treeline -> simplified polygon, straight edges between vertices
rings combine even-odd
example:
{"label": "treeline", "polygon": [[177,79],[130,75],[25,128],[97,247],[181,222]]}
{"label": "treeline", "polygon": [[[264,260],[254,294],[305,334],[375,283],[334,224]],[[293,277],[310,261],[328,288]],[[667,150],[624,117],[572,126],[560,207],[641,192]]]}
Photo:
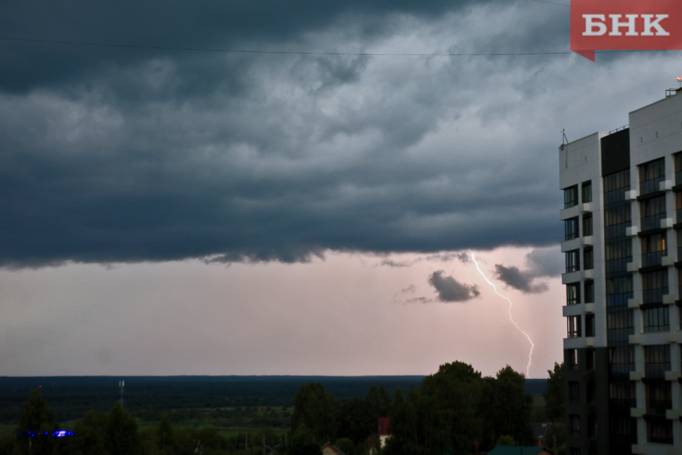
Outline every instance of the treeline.
{"label": "treeline", "polygon": [[[254,454],[319,455],[324,444],[331,443],[348,455],[365,455],[379,448],[377,425],[379,417],[389,417],[391,438],[381,452],[388,455],[476,454],[490,450],[499,440],[509,444],[535,444],[531,428],[531,397],[524,392],[525,377],[509,367],[502,368],[494,377],[485,377],[465,363],[453,362],[441,366],[436,374],[425,377],[422,383],[407,392],[397,391],[392,394],[381,387],[371,387],[365,397],[339,400],[320,383],[302,385],[296,395],[289,429],[276,433],[271,430],[255,430],[242,434],[222,433],[213,428],[197,429],[175,426],[165,417],[152,427],[140,429],[137,420],[118,404],[109,413],[91,412],[73,424],[73,436],[59,439],[50,434],[57,426],[39,390],[34,391],[26,405],[15,434],[0,442],[0,455],[125,455]],[[550,375],[546,397],[548,418],[554,422],[549,446],[559,453],[563,453],[563,389],[561,383],[561,368],[557,365]]]}
{"label": "treeline", "polygon": [[302,388],[297,397],[292,422],[292,442],[291,453],[298,455],[319,454],[320,445],[331,440],[348,455],[365,454],[375,443],[377,419],[380,415],[390,417],[392,435],[383,453],[393,455],[446,454],[473,454],[489,450],[501,439],[507,443],[530,444],[535,443],[531,429],[531,397],[524,392],[524,376],[507,367],[500,370],[495,377],[484,377],[469,365],[460,362],[441,365],[438,372],[425,378],[420,386],[407,393],[397,392],[391,399],[379,390],[371,391],[365,400],[337,401],[319,385],[309,385]]}

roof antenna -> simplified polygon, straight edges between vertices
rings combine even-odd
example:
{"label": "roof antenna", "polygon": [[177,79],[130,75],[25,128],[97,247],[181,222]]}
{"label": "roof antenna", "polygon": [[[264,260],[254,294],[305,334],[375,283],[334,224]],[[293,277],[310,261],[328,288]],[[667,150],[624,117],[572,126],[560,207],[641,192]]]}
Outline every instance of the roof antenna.
{"label": "roof antenna", "polygon": [[[562,142],[559,148],[559,150],[563,152],[568,144],[568,140],[565,129],[562,129]],[[565,160],[564,167],[568,169],[568,155],[566,152],[564,155],[564,162]]]}

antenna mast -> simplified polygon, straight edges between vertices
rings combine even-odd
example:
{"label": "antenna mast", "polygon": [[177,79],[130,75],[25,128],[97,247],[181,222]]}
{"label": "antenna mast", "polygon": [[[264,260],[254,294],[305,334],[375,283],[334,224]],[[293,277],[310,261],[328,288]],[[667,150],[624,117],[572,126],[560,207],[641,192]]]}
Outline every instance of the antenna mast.
{"label": "antenna mast", "polygon": [[121,407],[124,407],[124,394],[125,384],[125,380],[120,380],[118,381],[119,393],[119,402]]}

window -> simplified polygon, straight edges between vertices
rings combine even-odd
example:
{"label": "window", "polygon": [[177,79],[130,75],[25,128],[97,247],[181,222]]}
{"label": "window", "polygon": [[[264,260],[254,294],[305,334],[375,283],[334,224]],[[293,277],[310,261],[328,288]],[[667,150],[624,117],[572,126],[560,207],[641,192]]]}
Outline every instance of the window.
{"label": "window", "polygon": [[579,237],[579,226],[578,217],[575,217],[564,220],[564,229],[565,235],[564,240],[571,240]]}
{"label": "window", "polygon": [[594,358],[594,350],[592,349],[586,349],[585,352],[585,366],[587,370],[593,370],[595,365]]}
{"label": "window", "polygon": [[576,381],[569,381],[568,386],[569,397],[569,401],[572,403],[578,403],[580,400],[580,390],[579,383]]}
{"label": "window", "polygon": [[669,331],[669,308],[666,306],[657,306],[659,307],[647,308],[642,311],[644,327],[644,332],[648,333],[651,332]]}
{"label": "window", "polygon": [[661,234],[655,234],[647,236],[641,238],[642,262],[642,266],[647,267],[661,264],[661,260],[667,253],[666,233]]}
{"label": "window", "polygon": [[593,234],[593,224],[592,219],[593,221],[592,215],[591,213],[587,213],[583,215],[583,236],[587,237],[588,236],[592,236]]}
{"label": "window", "polygon": [[647,419],[647,438],[649,442],[665,444],[673,444],[672,421],[665,419]]}
{"label": "window", "polygon": [[613,381],[609,383],[609,399],[612,404],[622,409],[629,409],[636,406],[636,400],[635,383],[630,381],[624,382],[615,382]]}
{"label": "window", "polygon": [[606,291],[607,307],[627,307],[629,299],[633,297],[632,276],[623,276],[621,277],[606,279]]}
{"label": "window", "polygon": [[664,345],[656,345],[644,346],[645,362],[645,373],[648,378],[655,378],[664,377],[664,373],[670,370],[670,345],[666,344]]}
{"label": "window", "polygon": [[584,286],[584,303],[594,303],[594,282],[591,280],[586,280]]}
{"label": "window", "polygon": [[627,263],[632,261],[632,241],[629,239],[623,239],[621,240],[608,242],[605,246],[605,268],[607,273],[618,273],[627,271]]}
{"label": "window", "polygon": [[629,372],[634,370],[634,346],[623,346],[609,347],[609,364],[612,373],[619,374],[623,374],[627,375]]}
{"label": "window", "polygon": [[657,381],[646,384],[646,390],[647,414],[654,415],[665,415],[666,410],[672,408],[671,389],[671,383],[666,381]]}
{"label": "window", "polygon": [[606,239],[619,238],[625,237],[626,233],[626,229],[631,223],[631,206],[626,204],[624,205],[618,205],[605,208],[604,213],[604,222],[605,224],[604,231]]}
{"label": "window", "polygon": [[582,183],[581,189],[582,195],[582,203],[587,203],[592,202],[592,188],[591,181],[587,181]]}
{"label": "window", "polygon": [[655,229],[659,229],[661,220],[665,218],[666,216],[665,195],[655,197],[641,201],[640,211],[642,216],[641,221],[641,230],[643,231]]}
{"label": "window", "polygon": [[579,365],[579,358],[577,349],[570,349],[564,351],[564,358],[566,366],[570,369],[577,369]]}
{"label": "window", "polygon": [[581,336],[581,316],[567,316],[567,334],[568,338],[575,338]]}
{"label": "window", "polygon": [[578,204],[578,187],[579,186],[575,185],[564,189],[564,208],[568,208],[574,206]]}
{"label": "window", "polygon": [[580,303],[580,283],[572,283],[566,285],[567,301],[567,305],[572,305]]}
{"label": "window", "polygon": [[593,248],[591,247],[585,247],[583,251],[584,270],[589,270],[593,269]]}
{"label": "window", "polygon": [[643,298],[643,303],[647,304],[654,303],[662,303],[663,296],[668,293],[668,275],[667,270],[658,270],[651,272],[641,273]]}
{"label": "window", "polygon": [[585,336],[588,337],[594,337],[595,335],[595,315],[591,313],[587,313],[586,315],[585,313]]}
{"label": "window", "polygon": [[572,250],[565,253],[566,272],[568,273],[575,272],[580,270],[580,259],[579,250]]}
{"label": "window", "polygon": [[634,333],[633,314],[633,310],[627,308],[610,308],[607,312],[607,341],[610,343],[628,343],[628,337]]}
{"label": "window", "polygon": [[678,153],[674,155],[675,178],[675,184],[678,185],[682,183],[682,153]]}
{"label": "window", "polygon": [[625,192],[630,190],[630,171],[628,169],[604,177],[603,183],[604,187],[605,203],[608,205],[612,203],[622,203],[625,199]]}
{"label": "window", "polygon": [[573,434],[575,434],[580,433],[581,429],[580,420],[580,416],[578,415],[569,415],[569,431]]}
{"label": "window", "polygon": [[639,166],[640,190],[640,194],[644,194],[654,192],[659,190],[659,183],[665,179],[665,164],[664,157]]}

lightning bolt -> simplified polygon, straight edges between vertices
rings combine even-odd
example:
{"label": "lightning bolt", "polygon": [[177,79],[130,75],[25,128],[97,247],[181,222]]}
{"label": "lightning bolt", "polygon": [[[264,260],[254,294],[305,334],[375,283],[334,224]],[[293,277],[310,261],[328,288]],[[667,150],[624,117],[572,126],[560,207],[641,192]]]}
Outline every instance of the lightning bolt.
{"label": "lightning bolt", "polygon": [[468,254],[474,264],[476,269],[481,276],[492,289],[496,295],[507,302],[508,304],[507,312],[509,321],[527,340],[530,346],[528,354],[528,359],[525,372],[526,377],[528,378],[532,364],[533,356],[535,345],[532,339],[528,333],[522,329],[514,319],[512,314],[513,304],[511,299],[499,291],[495,283],[488,278],[481,268],[475,257],[474,253],[470,251]]}

